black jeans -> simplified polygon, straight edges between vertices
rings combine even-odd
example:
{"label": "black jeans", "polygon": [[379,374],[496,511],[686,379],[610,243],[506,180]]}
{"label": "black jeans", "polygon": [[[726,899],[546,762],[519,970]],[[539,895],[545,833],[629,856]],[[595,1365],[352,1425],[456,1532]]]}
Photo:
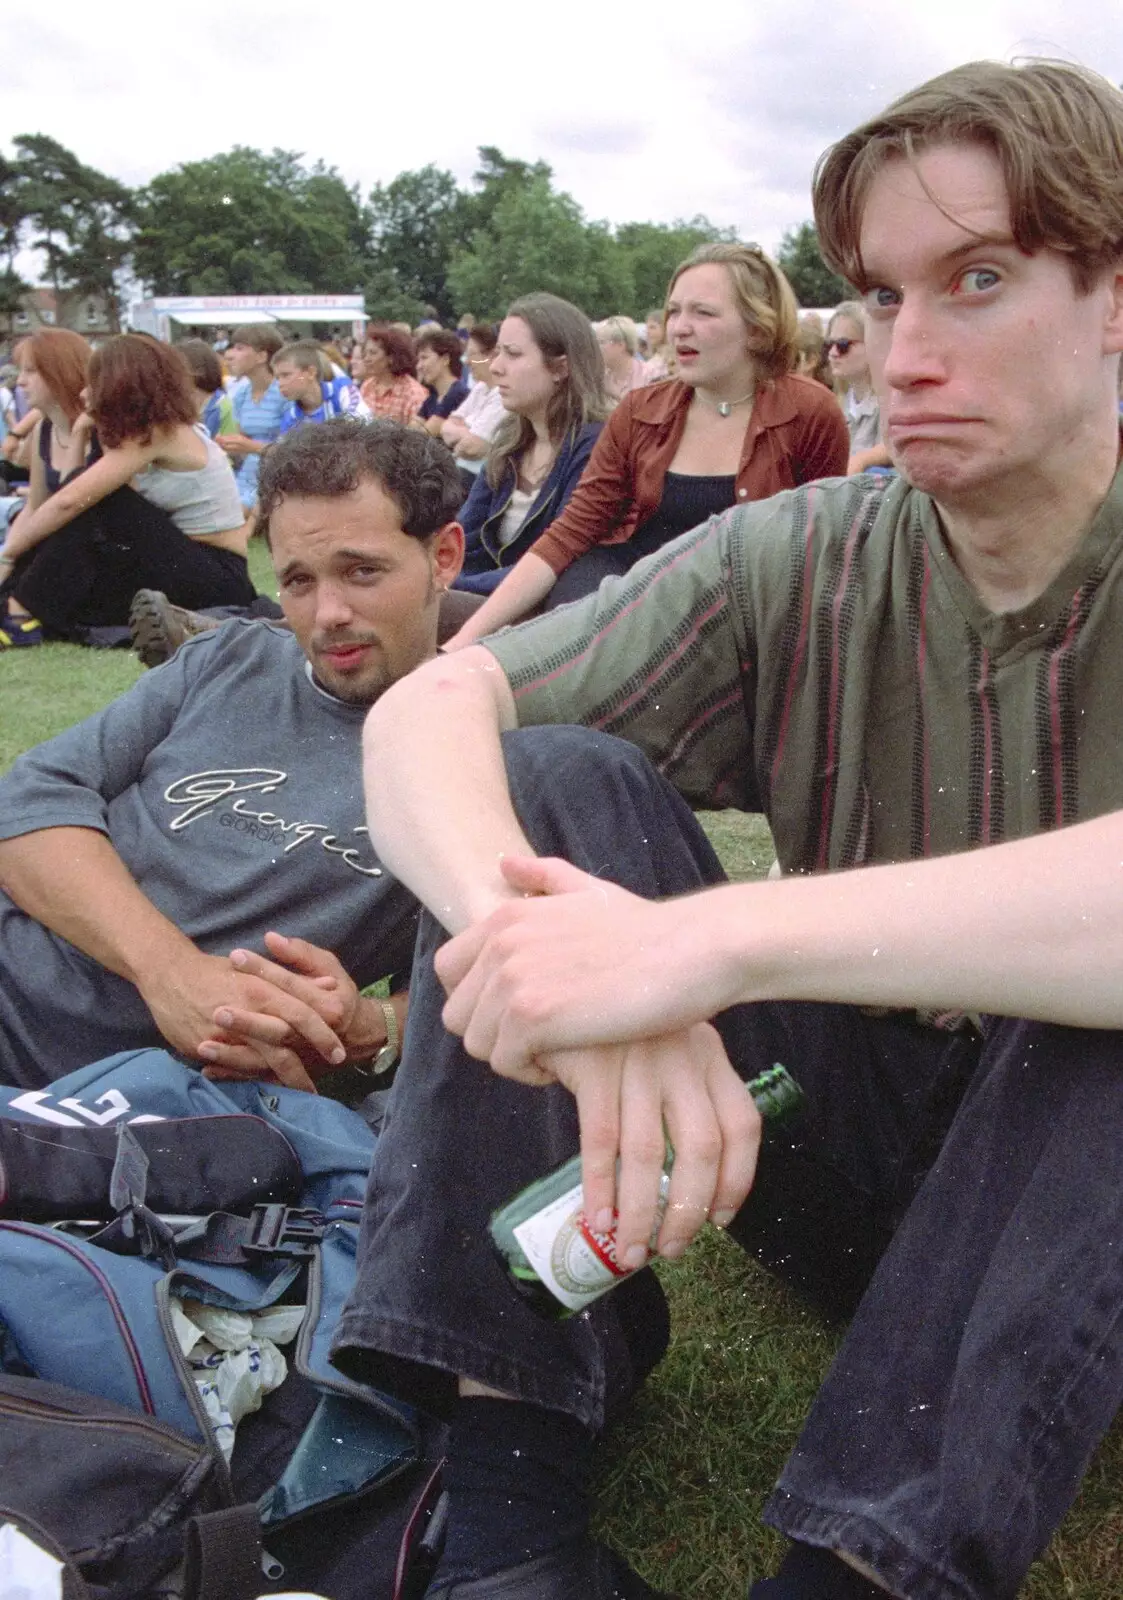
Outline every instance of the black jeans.
{"label": "black jeans", "polygon": [[[788,1536],[861,1555],[899,1593],[925,1600],[1010,1598],[1065,1511],[1123,1393],[1123,1188],[1116,1173],[1123,1120],[1123,1046],[1118,1035],[1006,1020],[989,1023],[984,1036],[942,1034],[903,1017],[872,1018],[840,1005],[780,1004],[736,1008],[717,1019],[732,1060],[745,1078],[778,1058],[787,1064],[808,1098],[797,1121],[767,1135],[755,1188],[730,1232],[778,1273],[834,1312],[857,1312],[766,1514]],[[576,1150],[575,1113],[566,1091],[513,1085],[469,1058],[439,1022],[443,995],[430,966],[443,930],[423,919],[406,1047],[368,1190],[356,1288],[341,1323],[334,1357],[349,1371],[436,1409],[452,1398],[457,1373],[598,1426],[636,1377],[632,1347],[616,1311],[619,1289],[568,1323],[543,1322],[514,1295],[487,1244],[486,1224],[493,1207]],[[519,815],[536,847],[656,897],[719,881],[721,868],[688,809],[631,747],[587,731],[557,727],[506,736],[507,765]]]}
{"label": "black jeans", "polygon": [[207,606],[248,606],[256,596],[244,557],[185,536],[167,514],[126,485],[71,520],[18,559],[0,593],[9,594],[42,623],[48,635],[63,638],[79,637],[84,628],[127,625],[132,597],[139,588],[161,589],[173,603],[195,609]]}

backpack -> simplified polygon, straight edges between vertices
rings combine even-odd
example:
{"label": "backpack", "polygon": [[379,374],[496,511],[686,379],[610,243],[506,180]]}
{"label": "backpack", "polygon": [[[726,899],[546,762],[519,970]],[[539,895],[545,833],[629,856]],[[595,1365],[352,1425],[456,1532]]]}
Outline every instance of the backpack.
{"label": "backpack", "polygon": [[[330,1341],[354,1277],[356,1235],[375,1138],[359,1114],[322,1097],[259,1082],[212,1083],[161,1050],[124,1052],[71,1074],[43,1090],[0,1089],[0,1118],[54,1138],[53,1161],[67,1163],[66,1138],[82,1147],[88,1130],[116,1129],[117,1151],[106,1179],[115,1203],[70,1226],[7,1216],[0,1200],[0,1520],[42,1532],[101,1600],[180,1595],[239,1600],[265,1589],[254,1526],[259,1518],[266,1547],[296,1543],[305,1517],[305,1539],[328,1526],[331,1511],[376,1493],[405,1519],[424,1464],[430,1470],[438,1439],[409,1406],[335,1371],[326,1360]],[[286,1350],[291,1375],[257,1412],[241,1421],[229,1468],[175,1332],[184,1297],[203,1306],[253,1314],[295,1303],[304,1307],[294,1342]],[[300,1166],[297,1204],[272,1199],[235,1211],[214,1211],[202,1180],[195,1215],[161,1216],[145,1204],[146,1163],[166,1146],[153,1123],[176,1119],[165,1144],[174,1149],[182,1118],[204,1119],[207,1138],[265,1129],[288,1143]],[[292,1184],[275,1148],[269,1183]],[[40,1472],[3,1470],[18,1451],[21,1462],[41,1461]],[[16,1195],[6,1206],[36,1214],[33,1197]],[[281,1581],[281,1564],[265,1557],[265,1577]],[[52,1467],[64,1458],[68,1468],[62,1494]],[[71,1520],[64,1506],[82,1499],[84,1516]],[[430,1484],[419,1528],[420,1537],[434,1497]],[[134,1483],[123,1503],[111,1484]],[[175,1194],[191,1187],[179,1168]],[[30,1437],[73,1444],[44,1443],[36,1455]],[[367,1574],[362,1591],[378,1600]],[[365,1523],[379,1521],[364,1501]]]}

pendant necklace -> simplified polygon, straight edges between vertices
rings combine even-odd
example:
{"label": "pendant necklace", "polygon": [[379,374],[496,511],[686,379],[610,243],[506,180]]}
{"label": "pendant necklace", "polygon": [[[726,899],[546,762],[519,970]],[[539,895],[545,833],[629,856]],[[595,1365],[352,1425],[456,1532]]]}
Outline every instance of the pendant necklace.
{"label": "pendant necklace", "polygon": [[721,401],[716,404],[716,409],[719,416],[726,418],[730,415],[733,408],[755,398],[755,389],[738,399],[731,401]]}

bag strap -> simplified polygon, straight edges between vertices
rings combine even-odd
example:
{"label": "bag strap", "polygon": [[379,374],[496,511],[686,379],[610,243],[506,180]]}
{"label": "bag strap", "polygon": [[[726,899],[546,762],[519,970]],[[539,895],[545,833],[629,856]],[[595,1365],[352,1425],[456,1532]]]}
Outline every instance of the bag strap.
{"label": "bag strap", "polygon": [[309,1259],[322,1239],[327,1225],[323,1213],[313,1208],[289,1207],[277,1201],[257,1204],[247,1217],[219,1211],[194,1219],[162,1218],[142,1206],[131,1205],[106,1226],[86,1235],[91,1243],[121,1255],[139,1255],[159,1262],[170,1272],[182,1260],[222,1266],[255,1267],[266,1257]]}
{"label": "bag strap", "polygon": [[187,1524],[184,1578],[184,1600],[255,1600],[262,1588],[262,1547],[260,1521],[256,1505],[248,1504],[194,1516]]}
{"label": "bag strap", "polygon": [[393,1583],[392,1600],[420,1600],[428,1588],[444,1546],[448,1512],[448,1498],[443,1489],[443,1471],[446,1460],[442,1457],[418,1494],[401,1537]]}
{"label": "bag strap", "polygon": [[303,1259],[311,1257],[322,1238],[327,1224],[323,1214],[312,1208],[289,1207],[281,1203],[259,1203],[247,1217],[224,1212],[213,1212],[176,1236],[175,1248],[178,1259],[222,1265],[256,1266],[264,1256]]}

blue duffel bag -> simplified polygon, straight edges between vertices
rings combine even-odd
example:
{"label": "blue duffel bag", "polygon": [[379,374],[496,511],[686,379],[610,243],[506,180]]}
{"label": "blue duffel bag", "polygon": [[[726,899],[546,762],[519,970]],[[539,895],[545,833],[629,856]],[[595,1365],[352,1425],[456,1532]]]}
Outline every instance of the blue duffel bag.
{"label": "blue duffel bag", "polygon": [[[331,1339],[354,1278],[358,1225],[375,1138],[359,1114],[323,1097],[260,1082],[213,1083],[161,1050],[125,1052],[72,1073],[43,1090],[0,1089],[0,1118],[46,1129],[117,1128],[119,1153],[113,1168],[117,1216],[46,1225],[0,1215],[0,1370],[95,1396],[175,1430],[212,1451],[227,1504],[236,1504],[234,1488],[192,1374],[172,1328],[177,1299],[249,1313],[285,1304],[305,1307],[288,1359],[298,1382],[307,1388],[304,1420],[282,1467],[256,1500],[265,1538],[297,1517],[365,1495],[407,1473],[419,1460],[420,1423],[411,1407],[339,1373],[326,1360]],[[213,1211],[204,1192],[189,1216],[161,1217],[144,1205],[144,1159],[130,1130],[161,1119],[255,1117],[283,1134],[298,1157],[304,1184],[295,1205],[266,1201],[237,1214]]]}

